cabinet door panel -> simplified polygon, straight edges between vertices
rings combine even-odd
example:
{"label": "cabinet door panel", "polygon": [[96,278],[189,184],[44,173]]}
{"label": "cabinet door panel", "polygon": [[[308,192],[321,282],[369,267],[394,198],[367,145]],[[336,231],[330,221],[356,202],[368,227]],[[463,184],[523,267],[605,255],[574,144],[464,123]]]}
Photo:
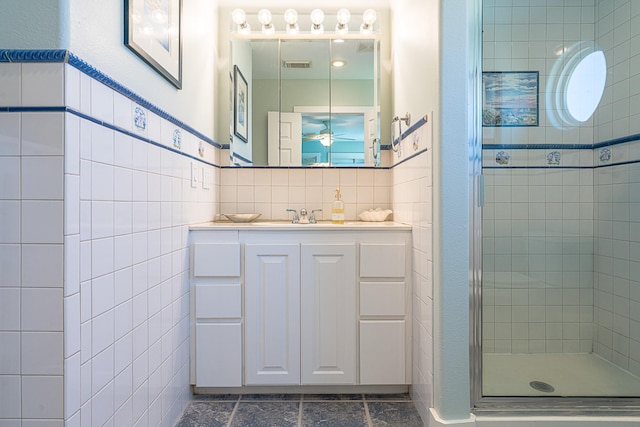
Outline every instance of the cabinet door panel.
{"label": "cabinet door panel", "polygon": [[373,320],[371,321],[360,321],[360,383],[368,385],[401,384],[406,384],[405,371],[405,320],[382,321]]}
{"label": "cabinet door panel", "polygon": [[246,371],[245,380],[247,385],[299,384],[300,376],[300,293],[299,287],[300,263],[299,248],[298,244],[278,245],[247,244],[245,248],[245,291]]}
{"label": "cabinet door panel", "polygon": [[240,323],[227,323],[213,324],[197,323],[195,327],[196,339],[196,387],[236,387],[242,385],[242,329]]}
{"label": "cabinet door panel", "polygon": [[302,304],[302,350],[302,384],[355,384],[356,348],[356,305],[355,244],[302,244],[301,300]]}

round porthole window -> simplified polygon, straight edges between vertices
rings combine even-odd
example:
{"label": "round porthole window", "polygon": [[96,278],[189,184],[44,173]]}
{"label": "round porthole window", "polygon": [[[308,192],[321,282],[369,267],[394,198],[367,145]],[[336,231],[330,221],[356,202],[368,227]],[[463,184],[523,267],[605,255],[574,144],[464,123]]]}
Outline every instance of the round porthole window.
{"label": "round porthole window", "polygon": [[570,47],[559,49],[558,58],[552,69],[548,78],[546,99],[549,122],[556,127],[577,126],[591,118],[596,110],[601,100],[605,89],[607,73],[606,59],[602,50],[598,48],[594,42],[580,42]]}
{"label": "round porthole window", "polygon": [[578,62],[568,79],[565,97],[566,107],[571,117],[580,122],[585,122],[593,115],[602,97],[605,87],[607,71],[606,60],[602,51],[597,51],[589,54]]}

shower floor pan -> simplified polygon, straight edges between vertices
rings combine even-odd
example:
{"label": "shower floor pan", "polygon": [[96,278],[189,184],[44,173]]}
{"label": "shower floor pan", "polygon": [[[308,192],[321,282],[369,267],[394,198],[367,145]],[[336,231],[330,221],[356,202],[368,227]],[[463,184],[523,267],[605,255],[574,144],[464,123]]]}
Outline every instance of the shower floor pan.
{"label": "shower floor pan", "polygon": [[[483,355],[483,396],[564,396],[587,397],[640,397],[640,379],[599,356],[592,354],[496,354],[491,353]],[[550,385],[554,391],[541,391],[550,388],[540,387],[540,383]]]}

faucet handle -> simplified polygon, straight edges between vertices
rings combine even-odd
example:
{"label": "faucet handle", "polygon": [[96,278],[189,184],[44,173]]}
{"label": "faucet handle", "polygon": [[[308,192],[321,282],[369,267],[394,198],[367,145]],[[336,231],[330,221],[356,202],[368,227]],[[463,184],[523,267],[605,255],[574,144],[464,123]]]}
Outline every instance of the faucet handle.
{"label": "faucet handle", "polygon": [[323,210],[321,209],[313,209],[311,212],[310,219],[309,217],[309,222],[312,223],[312,224],[317,222],[315,216],[315,212],[320,212]]}
{"label": "faucet handle", "polygon": [[299,223],[299,218],[298,214],[296,210],[287,208],[286,211],[289,212],[293,212],[294,214],[292,219],[292,223],[296,224]]}

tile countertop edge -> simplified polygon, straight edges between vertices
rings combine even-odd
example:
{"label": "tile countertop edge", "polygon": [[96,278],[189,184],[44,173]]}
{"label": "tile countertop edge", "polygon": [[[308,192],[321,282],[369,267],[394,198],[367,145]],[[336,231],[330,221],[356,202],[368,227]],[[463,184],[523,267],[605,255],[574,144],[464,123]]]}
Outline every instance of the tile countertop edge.
{"label": "tile countertop edge", "polygon": [[391,221],[377,222],[353,221],[347,221],[343,224],[332,224],[330,221],[313,224],[294,224],[290,222],[282,221],[259,221],[247,223],[236,223],[223,221],[217,222],[218,221],[193,224],[188,227],[190,231],[232,230],[273,231],[311,231],[315,229],[343,231],[368,230],[374,230],[378,231],[385,230],[393,231],[404,230],[412,230],[411,225]]}

